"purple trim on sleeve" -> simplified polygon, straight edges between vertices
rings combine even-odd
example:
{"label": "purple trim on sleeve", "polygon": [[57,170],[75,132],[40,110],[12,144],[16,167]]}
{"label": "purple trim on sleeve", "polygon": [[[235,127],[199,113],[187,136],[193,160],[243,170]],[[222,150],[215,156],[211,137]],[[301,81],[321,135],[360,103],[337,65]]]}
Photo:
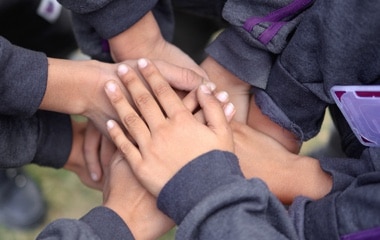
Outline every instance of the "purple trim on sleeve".
{"label": "purple trim on sleeve", "polygon": [[380,239],[380,227],[375,228],[369,229],[362,231],[346,235],[341,237],[341,240],[376,240]]}
{"label": "purple trim on sleeve", "polygon": [[288,5],[274,11],[263,17],[252,17],[247,19],[243,26],[244,29],[249,32],[252,31],[254,26],[260,23],[269,21],[270,25],[260,36],[258,40],[264,44],[268,43],[287,22],[282,20],[293,15],[309,6],[314,0],[295,0]]}
{"label": "purple trim on sleeve", "polygon": [[258,38],[261,43],[265,44],[265,45],[269,43],[278,32],[286,23],[287,22],[279,21],[281,22],[276,22],[269,26]]}
{"label": "purple trim on sleeve", "polygon": [[101,42],[102,50],[102,52],[106,52],[106,53],[110,52],[110,49],[108,41],[103,39]]}

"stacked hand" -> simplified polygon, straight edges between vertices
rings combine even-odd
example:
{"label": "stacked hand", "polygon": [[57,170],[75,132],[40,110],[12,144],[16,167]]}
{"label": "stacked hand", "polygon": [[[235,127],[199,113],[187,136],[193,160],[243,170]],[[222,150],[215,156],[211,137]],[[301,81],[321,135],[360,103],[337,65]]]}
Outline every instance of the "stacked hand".
{"label": "stacked hand", "polygon": [[[212,93],[212,86],[202,84],[196,91],[196,98],[203,112],[203,117],[192,114],[197,106],[193,101],[183,101],[174,91],[152,62],[142,59],[139,63],[139,71],[142,77],[148,83],[148,87],[132,67],[123,64],[119,66],[119,75],[134,103],[129,102],[118,85],[113,81],[109,81],[106,86],[106,92],[121,121],[121,126],[114,119],[107,122],[109,133],[120,152],[115,154],[110,162],[102,161],[106,176],[106,181],[104,191],[104,205],[119,213],[130,228],[136,238],[156,238],[171,228],[175,224],[156,208],[156,197],[165,184],[170,180],[179,169],[198,156],[215,149],[226,151],[233,151],[232,133],[227,121],[232,119],[235,109],[230,103],[220,103]],[[133,140],[127,137],[132,136]],[[128,136],[124,131],[128,131]]]}
{"label": "stacked hand", "polygon": [[131,68],[120,77],[136,105],[137,111],[128,102],[116,84],[111,81],[106,84],[106,92],[113,106],[118,113],[124,127],[133,138],[135,143],[128,139],[120,125],[112,120],[107,122],[109,133],[116,145],[124,155],[136,176],[141,182],[152,194],[157,195],[160,190],[178,170],[190,161],[202,154],[215,149],[227,151],[233,151],[232,133],[228,124],[234,113],[233,105],[227,103],[223,105],[215,98],[207,85],[200,85],[197,91],[197,96],[200,106],[203,110],[205,123],[200,122],[192,113],[194,109],[189,109],[178,96],[153,64],[142,58],[139,62],[139,69],[142,75],[148,83],[150,88],[154,95],[145,86],[133,69]]}

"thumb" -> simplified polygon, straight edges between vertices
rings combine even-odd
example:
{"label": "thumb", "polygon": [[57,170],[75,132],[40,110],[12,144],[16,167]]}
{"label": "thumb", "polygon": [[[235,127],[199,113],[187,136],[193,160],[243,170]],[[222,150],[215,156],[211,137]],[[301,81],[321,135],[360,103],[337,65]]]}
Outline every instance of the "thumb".
{"label": "thumb", "polygon": [[194,71],[190,69],[184,68],[171,64],[167,63],[163,61],[155,61],[156,66],[159,68],[161,73],[173,88],[184,91],[190,91],[197,88],[199,85],[205,81],[205,77],[198,74]]}
{"label": "thumb", "polygon": [[204,84],[199,86],[197,92],[197,96],[200,106],[203,111],[204,117],[208,126],[212,127],[214,129],[229,129],[228,123],[233,117],[236,111],[232,103],[221,104],[216,98],[209,87]]}

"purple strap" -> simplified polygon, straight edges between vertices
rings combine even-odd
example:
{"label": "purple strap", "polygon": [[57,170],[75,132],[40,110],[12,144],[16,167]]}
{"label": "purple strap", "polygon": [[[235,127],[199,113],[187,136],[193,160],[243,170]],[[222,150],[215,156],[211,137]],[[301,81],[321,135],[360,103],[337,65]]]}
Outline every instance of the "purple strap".
{"label": "purple strap", "polygon": [[269,26],[258,38],[261,43],[265,44],[265,45],[269,43],[277,33],[286,23],[287,22],[279,21],[281,22],[276,22]]}
{"label": "purple strap", "polygon": [[264,22],[269,22],[272,24],[259,36],[259,41],[263,43],[263,44],[267,44],[277,33],[286,23],[285,21],[281,21],[285,18],[293,15],[310,5],[314,0],[295,0],[288,5],[276,10],[272,12],[266,16],[262,17],[252,17],[246,20],[243,26],[244,29],[249,32],[252,31],[253,27],[258,24]]}
{"label": "purple strap", "polygon": [[346,235],[341,237],[341,240],[376,240],[380,239],[380,227],[376,227],[378,228],[374,228],[358,232]]}
{"label": "purple strap", "polygon": [[108,41],[104,39],[102,39],[101,42],[102,52],[110,52],[110,47]]}

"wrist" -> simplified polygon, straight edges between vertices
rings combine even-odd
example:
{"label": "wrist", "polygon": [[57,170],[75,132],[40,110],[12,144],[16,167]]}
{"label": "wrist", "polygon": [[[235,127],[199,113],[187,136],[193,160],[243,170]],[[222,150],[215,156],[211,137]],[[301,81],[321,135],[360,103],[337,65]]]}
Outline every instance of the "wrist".
{"label": "wrist", "polygon": [[78,163],[78,159],[82,159],[83,158],[82,154],[83,142],[84,138],[83,138],[85,130],[87,123],[87,119],[83,118],[83,119],[78,117],[70,116],[71,117],[72,135],[72,141],[70,154],[68,158],[66,163],[63,168],[69,171],[76,173],[78,173],[78,172],[82,166],[81,167]]}
{"label": "wrist", "polygon": [[152,56],[152,53],[164,47],[165,41],[161,34],[160,29],[154,17],[152,12],[150,11],[142,18],[132,26],[128,29],[112,38],[108,39],[110,46],[111,50],[111,54],[116,63],[122,61],[129,59],[135,59],[143,57],[155,58],[157,56]]}
{"label": "wrist", "polygon": [[[138,195],[134,195],[134,199],[130,199],[124,197],[110,198],[104,203],[104,206],[109,208],[118,214],[125,223],[129,228],[133,235],[135,239],[157,239],[163,235],[171,229],[175,225],[173,221],[168,217],[159,211],[156,206],[155,201],[154,197],[146,191]],[[131,192],[131,189],[126,190]]]}
{"label": "wrist", "polygon": [[277,162],[278,164],[271,171],[276,173],[276,179],[270,178],[274,181],[272,183],[270,179],[268,184],[270,189],[283,203],[288,204],[292,203],[297,196],[304,196],[316,200],[325,196],[332,189],[332,179],[330,175],[322,170],[318,160],[309,157],[296,155],[297,154],[289,154],[289,156],[281,159],[285,159],[287,160]]}
{"label": "wrist", "polygon": [[48,77],[46,90],[40,106],[40,109],[65,113],[68,114],[74,114],[83,115],[89,105],[89,96],[88,96],[89,87],[96,85],[93,81],[100,78],[98,72],[99,67],[97,61],[92,60],[84,61],[77,61],[49,58]]}
{"label": "wrist", "polygon": [[205,71],[212,81],[217,84],[218,91],[219,90],[226,90],[224,91],[231,90],[231,89],[235,92],[241,93],[241,92],[245,93],[249,93],[250,88],[249,84],[243,81],[236,76],[227,69],[221,65],[214,59],[209,56],[202,62],[201,66]]}

